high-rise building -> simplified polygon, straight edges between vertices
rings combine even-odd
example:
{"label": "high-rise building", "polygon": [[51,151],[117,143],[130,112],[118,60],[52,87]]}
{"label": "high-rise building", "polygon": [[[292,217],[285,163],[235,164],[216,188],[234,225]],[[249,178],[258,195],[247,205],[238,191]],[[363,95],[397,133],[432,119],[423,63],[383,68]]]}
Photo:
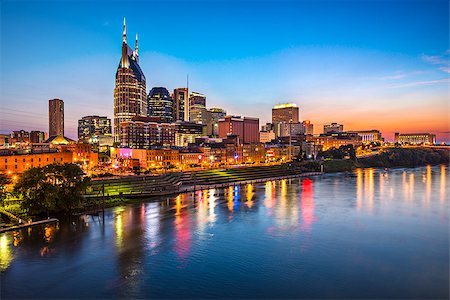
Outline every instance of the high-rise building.
{"label": "high-rise building", "polygon": [[103,135],[107,136],[111,136],[112,132],[111,124],[111,120],[105,116],[97,116],[86,116],[81,118],[78,122],[78,140],[88,140],[94,135],[98,136]]}
{"label": "high-rise building", "polygon": [[63,100],[59,99],[52,99],[50,100],[49,101],[49,136],[57,136],[59,135],[64,136],[64,104]]}
{"label": "high-rise building", "polygon": [[231,135],[239,136],[240,143],[258,143],[260,139],[259,134],[259,119],[255,118],[243,117],[245,118],[231,116],[227,116],[223,119],[219,120],[219,138],[226,138]]}
{"label": "high-rise building", "polygon": [[330,133],[333,132],[343,132],[343,125],[341,124],[336,123],[333,123],[329,124],[325,124],[324,127],[324,134]]}
{"label": "high-rise building", "polygon": [[189,107],[193,107],[195,105],[199,105],[205,107],[206,107],[206,96],[202,94],[195,92],[193,92],[189,94]]}
{"label": "high-rise building", "polygon": [[175,89],[173,94],[174,104],[175,117],[175,121],[189,121],[189,96],[188,89],[186,88],[179,88]]}
{"label": "high-rise building", "polygon": [[208,110],[211,114],[211,131],[207,133],[209,134],[207,135],[218,136],[219,134],[219,128],[218,126],[219,120],[225,118],[226,114],[226,111],[220,108],[212,108]]}
{"label": "high-rise building", "polygon": [[298,123],[299,121],[299,109],[296,104],[290,103],[286,104],[281,104],[275,105],[272,109],[272,123]]}
{"label": "high-rise building", "polygon": [[162,87],[153,87],[149,93],[148,98],[148,116],[157,121],[157,122],[170,123],[174,121],[174,112],[173,114],[174,103],[172,98],[169,92],[166,88]]}
{"label": "high-rise building", "polygon": [[124,19],[122,51],[121,59],[116,73],[114,95],[114,138],[115,142],[120,142],[120,123],[126,121],[130,121],[133,117],[138,116],[144,117],[147,116],[147,106],[146,83],[146,79],[139,65],[138,46],[138,37],[136,34],[136,44],[134,52],[127,43],[126,36],[126,24]]}

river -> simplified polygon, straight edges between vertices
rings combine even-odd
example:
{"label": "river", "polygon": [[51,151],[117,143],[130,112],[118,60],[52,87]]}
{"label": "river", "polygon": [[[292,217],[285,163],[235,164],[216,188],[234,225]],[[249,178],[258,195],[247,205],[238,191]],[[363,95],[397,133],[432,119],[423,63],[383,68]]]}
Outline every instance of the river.
{"label": "river", "polygon": [[381,170],[375,169],[360,169],[351,174],[334,174],[199,191],[170,198],[106,209],[104,217],[82,216],[73,220],[63,220],[59,223],[0,235],[1,298],[278,298],[449,298],[449,170],[446,165],[422,168]]}

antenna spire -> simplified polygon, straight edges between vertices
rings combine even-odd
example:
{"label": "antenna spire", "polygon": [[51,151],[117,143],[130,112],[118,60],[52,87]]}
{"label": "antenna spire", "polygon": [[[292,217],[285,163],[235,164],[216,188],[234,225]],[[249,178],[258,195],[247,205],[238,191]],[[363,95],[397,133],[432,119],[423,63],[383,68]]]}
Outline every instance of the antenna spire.
{"label": "antenna spire", "polygon": [[126,20],[124,16],[123,29],[123,42],[126,43]]}
{"label": "antenna spire", "polygon": [[135,51],[136,57],[138,54],[138,35],[136,32],[136,38]]}

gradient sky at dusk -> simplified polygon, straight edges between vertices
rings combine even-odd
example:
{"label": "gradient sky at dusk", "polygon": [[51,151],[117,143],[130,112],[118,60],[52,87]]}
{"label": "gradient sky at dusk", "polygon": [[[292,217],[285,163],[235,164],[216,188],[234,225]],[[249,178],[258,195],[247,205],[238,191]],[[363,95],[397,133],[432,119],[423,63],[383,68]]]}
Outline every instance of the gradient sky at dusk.
{"label": "gradient sky at dusk", "polygon": [[153,2],[149,1],[99,1],[91,3],[87,1],[3,1],[1,5],[1,95],[0,127],[2,134],[19,129],[48,131],[48,99],[59,98],[65,101],[66,136],[76,138],[77,119],[92,114],[112,116],[114,79],[121,53],[122,27],[123,17],[127,17],[128,41],[134,48],[134,36],[138,31],[141,66],[147,78],[147,90],[154,86],[164,86],[170,89],[185,86],[188,72],[190,90],[207,94],[207,107],[222,107],[230,114],[260,117],[260,124],[270,121],[271,107],[276,103],[293,102],[300,106],[301,119],[310,119],[315,125],[315,132],[320,133],[325,122],[342,122],[347,130],[379,129],[388,140],[393,139],[393,132],[433,132],[438,134],[438,141],[449,141],[449,1],[248,1],[180,1]]}

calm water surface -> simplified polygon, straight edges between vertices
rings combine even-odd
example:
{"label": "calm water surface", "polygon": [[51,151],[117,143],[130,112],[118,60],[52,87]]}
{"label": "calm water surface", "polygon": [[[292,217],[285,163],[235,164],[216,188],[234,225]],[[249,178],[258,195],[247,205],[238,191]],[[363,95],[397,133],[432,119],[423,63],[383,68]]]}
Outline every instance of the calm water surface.
{"label": "calm water surface", "polygon": [[202,191],[156,202],[128,205],[107,210],[104,221],[96,217],[84,216],[72,222],[67,222],[0,235],[1,298],[199,298],[283,298],[449,298],[449,169],[445,166],[412,169],[378,170],[369,169],[358,170],[352,175],[337,174]]}

